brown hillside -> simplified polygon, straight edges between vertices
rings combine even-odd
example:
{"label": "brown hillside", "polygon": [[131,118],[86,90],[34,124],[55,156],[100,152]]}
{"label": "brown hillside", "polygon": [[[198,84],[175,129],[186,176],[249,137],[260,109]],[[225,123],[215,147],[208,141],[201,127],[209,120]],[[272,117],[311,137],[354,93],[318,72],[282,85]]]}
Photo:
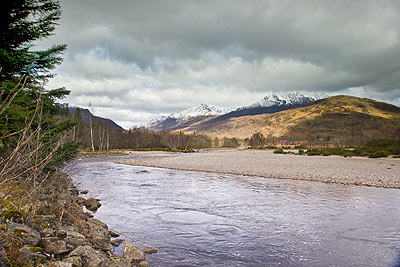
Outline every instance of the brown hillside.
{"label": "brown hillside", "polygon": [[400,108],[393,105],[364,98],[360,98],[349,96],[335,96],[327,99],[319,104],[280,112],[272,114],[266,114],[233,118],[213,124],[203,125],[194,125],[184,128],[185,131],[196,131],[200,133],[205,133],[220,137],[235,137],[244,138],[249,137],[256,132],[262,132],[265,136],[270,135],[284,139],[294,141],[304,141],[317,139],[318,136],[320,140],[330,140],[331,142],[345,142],[353,144],[361,143],[374,138],[400,138]]}

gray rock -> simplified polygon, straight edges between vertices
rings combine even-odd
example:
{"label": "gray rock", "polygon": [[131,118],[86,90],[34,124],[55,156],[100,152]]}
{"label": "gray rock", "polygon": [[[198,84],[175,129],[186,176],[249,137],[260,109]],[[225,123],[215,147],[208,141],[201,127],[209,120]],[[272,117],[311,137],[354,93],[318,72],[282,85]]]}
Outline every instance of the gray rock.
{"label": "gray rock", "polygon": [[111,240],[107,225],[102,222],[98,220],[93,218],[89,218],[81,232],[87,239],[89,239],[95,249],[100,249],[108,251],[110,248]]}
{"label": "gray rock", "polygon": [[126,259],[131,260],[132,263],[139,263],[146,260],[145,257],[143,250],[133,245],[126,241],[123,253],[123,257]]}
{"label": "gray rock", "polygon": [[49,263],[48,267],[73,267],[73,264],[65,262],[57,261],[55,262],[53,262]]}
{"label": "gray rock", "polygon": [[132,265],[130,261],[125,259],[117,259],[119,260],[109,258],[107,261],[102,262],[102,264],[98,267],[131,267]]}
{"label": "gray rock", "polygon": [[101,206],[100,202],[96,199],[92,198],[88,198],[84,203],[84,206],[89,210],[93,212],[97,211],[97,209]]}
{"label": "gray rock", "polygon": [[47,237],[54,236],[55,234],[55,230],[52,228],[42,228],[40,232],[40,235],[43,237]]}
{"label": "gray rock", "polygon": [[112,240],[111,243],[112,246],[117,247],[125,240],[121,239],[114,239],[116,240]]}
{"label": "gray rock", "polygon": [[112,230],[109,230],[109,232],[111,236],[111,237],[116,238],[114,237],[119,237],[120,235],[120,234]]}
{"label": "gray rock", "polygon": [[36,259],[42,259],[42,260],[46,259],[46,256],[41,253],[41,252],[37,250],[41,248],[34,247],[27,245],[25,246],[24,246],[20,249],[18,254],[17,261],[18,265],[22,266],[23,265],[29,261],[33,261]]}
{"label": "gray rock", "polygon": [[132,265],[130,260],[126,259],[121,259],[120,261],[116,263],[116,267],[131,267]]}
{"label": "gray rock", "polygon": [[104,255],[99,251],[95,250],[95,249],[88,245],[84,245],[86,246],[81,246],[72,251],[68,256],[69,257],[76,257],[76,256],[81,258],[83,262],[82,266],[92,267],[96,267],[104,265],[108,260],[105,255]]}
{"label": "gray rock", "polygon": [[45,251],[48,253],[57,255],[62,254],[64,254],[71,251],[72,249],[67,247],[67,245],[65,241],[60,239],[56,237],[46,237],[41,240],[42,244],[45,248]]}
{"label": "gray rock", "polygon": [[23,224],[15,223],[10,223],[12,224],[8,225],[7,231],[8,233],[19,237],[23,239],[25,244],[27,244],[33,246],[37,246],[41,240],[41,236],[39,232]]}
{"label": "gray rock", "polygon": [[58,230],[58,234],[56,235],[60,238],[63,238],[67,245],[67,247],[71,247],[71,251],[72,250],[80,246],[86,245],[87,243],[85,236],[75,231],[74,231],[73,227],[63,226]]}
{"label": "gray rock", "polygon": [[156,248],[150,247],[146,247],[142,248],[142,249],[145,254],[153,254],[158,252]]}
{"label": "gray rock", "polygon": [[83,261],[81,257],[77,256],[71,256],[73,257],[68,257],[63,259],[63,263],[64,262],[72,264],[73,267],[83,267]]}
{"label": "gray rock", "polygon": [[150,267],[150,265],[147,261],[143,261],[141,262],[140,262],[138,266],[141,267]]}

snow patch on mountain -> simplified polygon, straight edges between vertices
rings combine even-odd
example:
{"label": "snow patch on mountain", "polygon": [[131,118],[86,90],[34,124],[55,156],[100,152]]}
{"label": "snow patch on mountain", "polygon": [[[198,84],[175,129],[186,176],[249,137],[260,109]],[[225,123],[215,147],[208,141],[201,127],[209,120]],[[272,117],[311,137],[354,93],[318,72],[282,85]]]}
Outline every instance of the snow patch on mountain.
{"label": "snow patch on mountain", "polygon": [[272,107],[270,106],[283,106],[300,105],[314,102],[330,97],[327,95],[322,93],[300,92],[288,92],[284,93],[272,93],[266,96],[260,101],[244,108]]}
{"label": "snow patch on mountain", "polygon": [[167,120],[173,120],[177,122],[179,122],[187,120],[191,118],[199,117],[204,116],[209,116],[222,115],[227,113],[231,111],[230,110],[212,105],[204,104],[200,104],[200,105],[181,111],[182,112],[173,113],[167,116],[162,116],[151,121],[146,125],[146,128],[152,129],[151,128],[157,127],[157,125],[161,124]]}
{"label": "snow patch on mountain", "polygon": [[221,115],[226,113],[230,110],[212,105],[204,104],[200,104],[200,105],[187,109],[178,113],[174,113],[167,117],[178,119],[176,120],[184,120],[195,117],[204,116],[208,116]]}

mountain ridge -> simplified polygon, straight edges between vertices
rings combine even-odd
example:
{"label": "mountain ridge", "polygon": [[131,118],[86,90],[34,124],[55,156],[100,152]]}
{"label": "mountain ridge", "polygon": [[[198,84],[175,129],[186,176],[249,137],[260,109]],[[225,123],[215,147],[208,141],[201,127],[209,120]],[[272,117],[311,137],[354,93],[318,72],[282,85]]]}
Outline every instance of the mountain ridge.
{"label": "mountain ridge", "polygon": [[352,96],[339,95],[328,98],[319,103],[313,105],[291,109],[269,114],[250,115],[246,116],[230,118],[227,120],[216,123],[199,125],[182,129],[189,132],[194,131],[201,133],[219,137],[233,137],[246,138],[251,136],[254,132],[259,132],[266,136],[270,136],[285,140],[289,140],[294,142],[299,141],[323,139],[330,139],[342,144],[353,145],[361,144],[366,140],[370,140],[376,138],[400,138],[400,107],[366,98],[360,98]]}
{"label": "mountain ridge", "polygon": [[229,110],[224,108],[213,105],[207,104],[200,104],[200,105],[186,109],[180,112],[173,113],[167,116],[162,116],[151,121],[144,127],[150,130],[161,130],[168,129],[172,130],[178,128],[180,124],[185,125],[191,121],[197,121],[207,117],[220,115],[229,112]]}
{"label": "mountain ridge", "polygon": [[92,123],[95,125],[99,124],[103,124],[108,125],[111,129],[116,130],[124,130],[121,126],[114,122],[113,120],[94,115],[87,109],[78,107],[68,107],[68,109],[69,113],[73,116],[78,108],[79,108],[81,118],[84,123],[84,124],[89,125],[89,116],[93,117],[92,118]]}
{"label": "mountain ridge", "polygon": [[196,125],[204,125],[216,123],[226,120],[233,117],[238,117],[250,115],[255,115],[279,112],[280,111],[306,106],[318,103],[329,96],[321,93],[303,92],[299,92],[274,93],[267,94],[263,99],[251,105],[238,108],[232,111],[212,105],[202,104],[177,113],[173,113],[167,116],[162,116],[149,122],[145,127],[150,130],[155,130],[157,131],[166,129],[171,130],[177,130]]}

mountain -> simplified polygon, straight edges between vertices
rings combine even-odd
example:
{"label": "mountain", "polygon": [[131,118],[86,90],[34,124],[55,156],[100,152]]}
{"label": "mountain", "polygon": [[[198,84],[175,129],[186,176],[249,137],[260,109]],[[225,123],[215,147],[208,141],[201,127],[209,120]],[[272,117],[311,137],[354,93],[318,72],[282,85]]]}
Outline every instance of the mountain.
{"label": "mountain", "polygon": [[[79,107],[81,118],[84,123],[85,124],[89,125],[89,116],[92,116],[92,121],[93,125],[102,124],[108,125],[111,129],[116,130],[124,130],[123,128],[110,119],[108,119],[93,115],[88,109],[80,108]],[[69,107],[69,112],[73,117],[77,109],[77,107]]]}
{"label": "mountain", "polygon": [[230,111],[227,109],[215,106],[214,105],[200,104],[200,105],[187,109],[178,113],[173,113],[168,116],[163,116],[154,120],[150,121],[145,127],[150,130],[158,130],[156,131],[167,129],[173,130],[190,126],[203,121],[204,119],[224,114]]}
{"label": "mountain", "polygon": [[220,122],[231,118],[251,115],[268,114],[296,108],[303,107],[319,103],[330,96],[318,93],[298,92],[288,92],[283,94],[274,93],[267,95],[260,101],[253,104],[249,106],[239,108],[236,110],[217,117],[207,122],[209,124]]}
{"label": "mountain", "polygon": [[[334,140],[341,143],[352,144],[375,138],[400,138],[400,107],[395,106],[390,104],[369,99],[343,95],[330,97],[324,100],[318,100],[316,104],[282,111],[268,114],[250,115],[230,118],[216,122],[210,123],[211,119],[206,123],[194,125],[183,129],[182,130],[208,134],[220,137],[235,137],[244,138],[249,137],[256,132],[260,132],[267,136],[294,141],[324,139]],[[264,102],[270,103],[268,100]]]}
{"label": "mountain", "polygon": [[317,93],[312,93],[290,92],[281,94],[275,93],[265,96],[262,100],[242,109],[265,108],[277,106],[275,107],[287,107],[303,105],[309,105],[329,97],[328,95]]}

